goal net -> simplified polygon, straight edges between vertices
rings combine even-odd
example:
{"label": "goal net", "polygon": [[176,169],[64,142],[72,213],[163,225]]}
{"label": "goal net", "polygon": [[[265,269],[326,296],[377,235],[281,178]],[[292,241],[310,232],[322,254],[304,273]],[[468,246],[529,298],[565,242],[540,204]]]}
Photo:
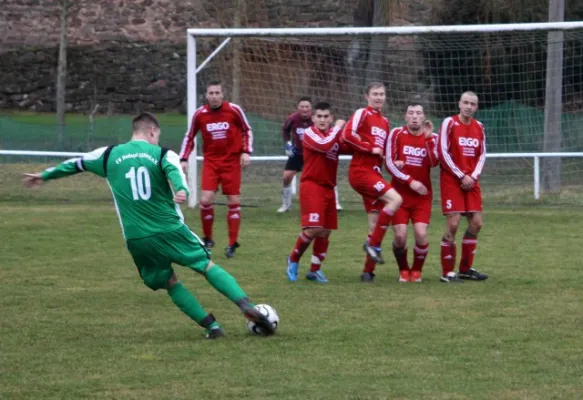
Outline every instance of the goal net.
{"label": "goal net", "polygon": [[[542,200],[565,203],[577,202],[583,191],[583,157],[538,158],[525,153],[583,151],[583,24],[576,29],[566,22],[550,42],[557,43],[563,54],[562,68],[552,71],[552,75],[561,74],[560,85],[562,104],[559,124],[545,128],[545,102],[547,87],[547,55],[549,44],[549,30],[509,30],[508,26],[495,26],[457,27],[462,33],[421,27],[379,29],[377,34],[366,33],[368,28],[297,30],[189,30],[189,115],[204,102],[205,85],[212,80],[220,80],[224,86],[227,100],[239,104],[245,111],[253,129],[255,150],[253,164],[243,173],[242,204],[276,209],[281,201],[282,175],[285,163],[281,126],[286,116],[295,111],[299,97],[309,96],[315,101],[327,101],[332,104],[335,117],[346,119],[357,109],[366,105],[363,95],[364,87],[371,81],[385,82],[387,89],[387,101],[384,110],[393,128],[402,124],[405,107],[409,101],[420,101],[437,129],[444,118],[458,112],[458,100],[462,91],[471,90],[479,94],[480,108],[476,116],[485,126],[489,156],[482,179],[485,201],[497,204],[534,203],[535,173],[539,172]],[[359,204],[359,199],[346,182],[348,161],[341,161],[338,179],[340,196],[343,205]],[[554,188],[545,180],[547,176],[559,181],[560,194],[545,194],[545,187]],[[549,24],[527,24],[538,28]],[[558,145],[548,142],[560,137]],[[560,129],[551,136],[548,129]]]}

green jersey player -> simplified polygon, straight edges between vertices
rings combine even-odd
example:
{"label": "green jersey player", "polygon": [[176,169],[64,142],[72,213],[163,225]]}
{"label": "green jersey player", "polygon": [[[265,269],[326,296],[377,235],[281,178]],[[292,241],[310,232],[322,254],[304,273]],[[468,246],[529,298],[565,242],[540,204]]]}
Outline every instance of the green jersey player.
{"label": "green jersey player", "polygon": [[206,330],[206,337],[210,339],[224,336],[223,330],[212,314],[208,314],[191,293],[178,280],[171,263],[182,265],[203,275],[214,288],[239,306],[246,318],[256,323],[266,335],[275,332],[267,318],[257,310],[232,276],[222,268],[211,261],[209,252],[202,242],[184,223],[179,205],[187,200],[189,190],[176,153],[158,146],[161,126],[155,116],[148,113],[142,113],[132,120],[132,139],[124,144],[100,148],[81,157],[68,160],[57,166],[36,174],[25,174],[24,182],[27,187],[39,186],[45,181],[69,176],[86,171],[105,178],[112,192],[115,206],[121,225],[127,248],[132,256],[144,284],[153,290],[165,289],[177,307]]}

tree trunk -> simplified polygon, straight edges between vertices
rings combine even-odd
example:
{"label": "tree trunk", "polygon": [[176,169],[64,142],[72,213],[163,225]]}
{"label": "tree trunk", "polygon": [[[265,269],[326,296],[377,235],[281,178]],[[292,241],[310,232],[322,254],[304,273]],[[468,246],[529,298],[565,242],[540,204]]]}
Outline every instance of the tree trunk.
{"label": "tree trunk", "polygon": [[[548,32],[545,108],[544,152],[561,152],[561,132],[562,96],[563,64],[563,31]],[[559,193],[561,189],[561,159],[557,157],[549,158],[543,158],[543,191],[551,193]],[[564,21],[564,0],[549,0],[549,21]]]}
{"label": "tree trunk", "polygon": [[69,0],[61,0],[60,28],[59,53],[58,59],[56,91],[56,109],[57,131],[57,148],[62,151],[64,144],[65,122],[65,106],[67,63],[67,17],[69,5]]}
{"label": "tree trunk", "polygon": [[[366,84],[375,81],[383,81],[384,76],[386,76],[387,63],[388,37],[385,35],[373,35],[370,42],[368,57],[366,80]],[[388,25],[387,20],[389,2],[386,0],[373,0],[371,5],[372,7],[372,26],[376,27],[380,27]]]}
{"label": "tree trunk", "polygon": [[[363,98],[370,40],[369,36],[355,35],[348,45],[346,56],[346,64],[349,77],[348,95],[347,102],[348,113],[352,113],[358,108],[363,107],[364,98]],[[359,27],[366,27],[372,25],[372,4],[371,0],[358,0],[354,14],[354,26]]]}
{"label": "tree trunk", "polygon": [[[240,94],[241,70],[241,38],[234,37],[233,42],[233,60],[232,83],[232,94],[231,99],[234,103],[239,104],[241,103]],[[242,15],[245,15],[245,2],[242,0],[235,0],[235,13],[233,23],[235,28],[240,28],[242,21]]]}

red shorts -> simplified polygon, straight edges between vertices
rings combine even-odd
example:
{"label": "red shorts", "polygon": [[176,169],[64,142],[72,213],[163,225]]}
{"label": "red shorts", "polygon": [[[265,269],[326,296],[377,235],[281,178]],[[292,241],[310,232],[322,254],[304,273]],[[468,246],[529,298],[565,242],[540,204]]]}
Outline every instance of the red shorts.
{"label": "red shorts", "polygon": [[336,202],[334,188],[322,186],[312,182],[307,181],[301,182],[299,193],[300,195],[300,204],[301,222],[302,228],[308,228],[319,227],[330,230],[336,230],[338,226],[337,217]]}
{"label": "red shorts", "polygon": [[407,225],[411,220],[413,224],[420,223],[429,224],[430,222],[432,206],[432,200],[431,196],[427,196],[407,197],[403,196],[403,202],[401,206],[394,215],[392,221],[392,225],[397,225],[402,224]]}
{"label": "red shorts", "polygon": [[202,174],[202,190],[215,192],[218,188],[220,183],[223,195],[240,195],[241,179],[241,168],[239,160],[231,162],[219,162],[207,161],[203,161]]}
{"label": "red shorts", "polygon": [[365,209],[367,213],[374,212],[380,212],[384,207],[384,203],[377,200],[392,188],[391,184],[379,173],[359,170],[355,171],[349,171],[349,183],[354,190],[361,195]]}
{"label": "red shorts", "polygon": [[463,213],[482,212],[482,200],[481,191],[478,181],[472,190],[468,191],[462,190],[461,185],[461,181],[456,177],[447,173],[441,173],[440,177],[441,199],[442,210],[443,214],[458,213]]}

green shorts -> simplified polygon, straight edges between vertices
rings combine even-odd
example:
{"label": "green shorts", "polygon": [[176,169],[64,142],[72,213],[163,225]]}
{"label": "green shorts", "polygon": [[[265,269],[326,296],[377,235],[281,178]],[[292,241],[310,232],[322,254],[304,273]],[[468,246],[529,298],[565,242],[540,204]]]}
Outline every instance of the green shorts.
{"label": "green shorts", "polygon": [[167,282],[174,272],[172,266],[172,262],[192,269],[203,274],[210,260],[210,253],[199,238],[185,225],[181,227],[172,231],[138,239],[131,239],[126,241],[126,245],[132,257],[140,275],[145,285],[154,290],[165,288]]}

